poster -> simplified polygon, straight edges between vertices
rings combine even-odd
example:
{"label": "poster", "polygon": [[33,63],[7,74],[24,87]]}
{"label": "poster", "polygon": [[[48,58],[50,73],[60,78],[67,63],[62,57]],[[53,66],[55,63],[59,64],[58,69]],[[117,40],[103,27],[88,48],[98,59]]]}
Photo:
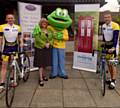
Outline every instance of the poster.
{"label": "poster", "polygon": [[22,29],[22,31],[24,42],[24,49],[27,53],[28,52],[30,59],[31,70],[35,70],[38,68],[34,68],[33,65],[33,61],[34,57],[33,59],[34,55],[33,57],[34,53],[34,39],[32,37],[32,33],[35,26],[40,21],[41,17],[41,5],[37,5],[29,3],[18,2],[19,18],[20,25]]}
{"label": "poster", "polygon": [[73,68],[83,70],[92,72],[96,72],[96,68],[97,58],[97,54],[95,53],[93,57],[92,54],[93,53],[87,53],[74,51],[74,55],[73,60],[74,58],[73,62],[74,66],[73,64]]}
{"label": "poster", "polygon": [[74,25],[75,31],[75,38],[74,51],[73,64],[73,68],[76,69],[84,70],[85,71],[96,72],[97,62],[97,55],[96,53],[93,57],[92,55],[92,52],[93,50],[98,48],[98,33],[99,17],[99,4],[76,4],[75,7],[75,27]]}

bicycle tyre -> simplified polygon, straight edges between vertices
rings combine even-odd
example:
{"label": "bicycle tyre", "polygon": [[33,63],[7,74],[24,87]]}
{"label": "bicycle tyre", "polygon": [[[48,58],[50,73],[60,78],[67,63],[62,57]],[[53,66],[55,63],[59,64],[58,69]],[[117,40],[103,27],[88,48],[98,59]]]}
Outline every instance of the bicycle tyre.
{"label": "bicycle tyre", "polygon": [[[11,82],[10,77],[12,75],[10,75],[12,71],[13,67],[9,66],[8,71],[6,83],[6,90],[5,88],[6,91],[5,96],[6,102],[6,106],[9,108],[11,108],[13,101],[15,93],[15,87],[13,86],[11,86]],[[10,93],[11,93],[11,94],[10,95]]]}
{"label": "bicycle tyre", "polygon": [[106,88],[106,75],[105,64],[102,64],[101,75],[101,88],[102,96],[105,96]]}
{"label": "bicycle tyre", "polygon": [[24,54],[24,63],[23,61],[24,65],[23,63],[24,67],[22,68],[24,68],[24,72],[23,81],[25,82],[29,79],[30,71],[30,60],[27,54]]}

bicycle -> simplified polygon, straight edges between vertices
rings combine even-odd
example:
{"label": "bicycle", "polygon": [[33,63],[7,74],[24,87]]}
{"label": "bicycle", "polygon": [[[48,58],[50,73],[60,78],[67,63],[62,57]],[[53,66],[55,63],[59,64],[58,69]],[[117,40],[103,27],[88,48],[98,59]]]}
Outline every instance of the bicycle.
{"label": "bicycle", "polygon": [[9,108],[11,108],[14,98],[15,93],[15,89],[18,84],[19,84],[19,80],[22,79],[23,79],[24,83],[25,82],[28,80],[30,72],[30,62],[29,57],[25,54],[27,53],[21,52],[23,53],[18,52],[20,53],[12,52],[10,52],[9,54],[10,58],[12,55],[13,57],[12,61],[9,62],[8,69],[7,77],[6,82],[5,96],[6,102],[6,106]]}
{"label": "bicycle", "polygon": [[92,56],[94,56],[94,53],[95,51],[99,53],[100,55],[99,66],[100,70],[99,70],[101,82],[101,88],[102,96],[105,96],[106,88],[106,71],[107,63],[111,64],[116,66],[118,64],[118,60],[116,59],[114,59],[106,60],[107,49],[104,48],[104,46],[102,46],[102,50],[94,50],[93,49]]}

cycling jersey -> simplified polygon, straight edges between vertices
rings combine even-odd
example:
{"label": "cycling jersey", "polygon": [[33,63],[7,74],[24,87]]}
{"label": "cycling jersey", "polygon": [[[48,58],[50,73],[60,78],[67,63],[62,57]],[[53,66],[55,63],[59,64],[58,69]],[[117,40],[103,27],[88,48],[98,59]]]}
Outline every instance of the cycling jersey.
{"label": "cycling jersey", "polygon": [[8,57],[7,56],[9,52],[17,52],[18,51],[18,47],[17,42],[18,35],[21,35],[21,30],[20,26],[13,24],[12,26],[8,24],[4,24],[0,26],[0,36],[3,36],[4,39],[3,40],[2,51],[4,56],[3,57],[3,61],[8,61]]}
{"label": "cycling jersey", "polygon": [[103,24],[102,28],[103,36],[103,40],[105,43],[106,48],[110,49],[110,48],[114,47],[116,49],[116,53],[118,56],[119,48],[119,25],[117,23],[113,22],[111,22],[111,23],[107,25],[106,23],[104,24]]}
{"label": "cycling jersey", "polygon": [[18,35],[21,35],[21,31],[20,26],[13,24],[12,26],[8,24],[4,24],[0,26],[0,35],[3,35],[4,36],[6,41],[9,42],[15,42],[17,38]]}

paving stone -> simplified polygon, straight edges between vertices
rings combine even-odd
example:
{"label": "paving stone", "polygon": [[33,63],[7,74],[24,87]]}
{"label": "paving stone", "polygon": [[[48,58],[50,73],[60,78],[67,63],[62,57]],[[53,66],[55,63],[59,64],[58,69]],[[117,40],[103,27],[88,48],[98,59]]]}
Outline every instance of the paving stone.
{"label": "paving stone", "polygon": [[64,95],[64,107],[73,108],[75,108],[80,107],[78,108],[88,107],[86,108],[91,107],[91,108],[95,107],[95,104],[91,96],[88,91],[89,90],[84,90],[76,89],[72,90],[72,89],[67,90],[69,89],[64,89],[63,93]]}
{"label": "paving stone", "polygon": [[39,88],[36,92],[32,102],[31,105],[31,107],[38,107],[42,108],[46,107],[50,107],[54,108],[55,107],[60,108],[58,107],[63,107],[62,98],[62,90],[47,89],[41,89]]}
{"label": "paving stone", "polygon": [[29,108],[64,108],[62,107],[34,107],[30,106]]}
{"label": "paving stone", "polygon": [[15,93],[15,97],[13,103],[13,105],[11,106],[16,107],[29,107],[29,105],[31,102],[32,98],[34,94],[34,90],[36,89],[32,90],[34,89],[17,89]]}
{"label": "paving stone", "polygon": [[118,68],[117,71],[117,78],[120,79],[120,68]]}
{"label": "paving stone", "polygon": [[120,89],[115,88],[115,90],[118,94],[120,97]]}
{"label": "paving stone", "polygon": [[[64,108],[62,107],[34,107],[28,106],[30,107],[11,107],[14,108]],[[5,107],[0,107],[1,108],[7,108]]]}
{"label": "paving stone", "polygon": [[[67,73],[69,77],[69,79],[63,79],[59,78],[53,79],[49,79],[49,81],[45,82],[45,83],[44,87],[40,87],[38,83],[39,74],[38,71],[31,72],[30,75],[29,80],[25,83],[21,81],[19,86],[16,89],[15,97],[12,108],[120,108],[120,65],[117,66],[117,82],[116,89],[114,90],[109,90],[106,85],[106,95],[103,97],[101,93],[101,83],[99,78],[99,74],[78,70],[73,69],[72,66],[73,58],[68,56],[68,57],[64,58],[66,59],[66,64],[65,68]],[[1,94],[0,95],[0,108],[6,108],[4,93],[3,93]],[[51,70],[51,67],[47,67],[46,71],[48,78]]]}
{"label": "paving stone", "polygon": [[6,107],[5,98],[6,97],[2,97],[1,99],[0,97],[0,108],[5,108]]}
{"label": "paving stone", "polygon": [[115,90],[107,90],[105,96],[103,97],[100,91],[95,90],[91,90],[91,93],[94,98],[94,99],[98,108],[99,107],[107,108],[105,107],[110,108],[117,108],[115,107],[120,108],[120,97],[116,92]]}
{"label": "paving stone", "polygon": [[39,77],[38,75],[39,75],[38,71],[34,71],[30,72],[30,74],[29,79],[35,79]]}
{"label": "paving stone", "polygon": [[83,79],[66,79],[68,80],[63,80],[63,89],[87,89],[87,87]]}
{"label": "paving stone", "polygon": [[72,65],[68,65],[70,64],[66,65],[65,66],[65,70],[67,71],[72,70]]}
{"label": "paving stone", "polygon": [[66,57],[68,58],[65,58],[65,63],[66,65],[71,64],[72,65],[73,64],[72,60],[74,59],[70,57]]}
{"label": "paving stone", "polygon": [[44,81],[44,87],[41,87],[39,86],[40,89],[62,89],[63,88],[62,85],[62,79],[58,78],[54,78],[56,79],[49,79],[48,81]]}
{"label": "paving stone", "polygon": [[79,70],[71,69],[72,70],[67,70],[68,77],[71,79],[78,79],[82,78],[81,74]]}
{"label": "paving stone", "polygon": [[88,88],[93,90],[96,89],[94,90],[99,90],[101,87],[101,83],[100,79],[85,79],[85,80],[87,84]]}
{"label": "paving stone", "polygon": [[98,79],[99,78],[99,74],[97,74],[94,72],[81,71],[80,71],[83,77],[86,78],[94,78]]}
{"label": "paving stone", "polygon": [[25,89],[23,90],[35,89],[37,85],[38,86],[39,86],[38,83],[38,81],[32,80],[31,80],[27,82],[21,82],[17,88],[17,89],[21,90]]}
{"label": "paving stone", "polygon": [[[38,79],[39,77],[39,71],[38,70],[36,71],[32,71],[30,74],[30,79]],[[47,67],[45,70],[46,75],[48,78],[51,71],[51,67]]]}
{"label": "paving stone", "polygon": [[117,89],[120,89],[120,79],[117,78],[116,81],[117,81],[116,86]]}

